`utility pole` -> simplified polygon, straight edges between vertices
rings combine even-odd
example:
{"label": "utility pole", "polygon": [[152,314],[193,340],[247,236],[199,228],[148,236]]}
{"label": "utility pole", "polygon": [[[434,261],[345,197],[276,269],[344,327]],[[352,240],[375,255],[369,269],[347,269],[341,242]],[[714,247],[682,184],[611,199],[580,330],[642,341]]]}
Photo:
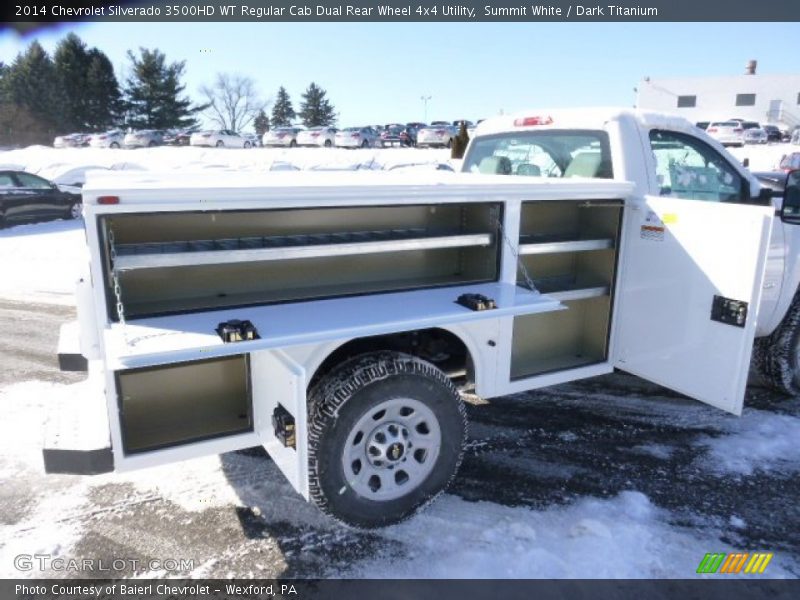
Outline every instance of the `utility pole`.
{"label": "utility pole", "polygon": [[423,95],[419,98],[422,100],[424,108],[424,117],[423,122],[427,123],[428,122],[427,117],[427,113],[428,101],[433,97],[430,95]]}

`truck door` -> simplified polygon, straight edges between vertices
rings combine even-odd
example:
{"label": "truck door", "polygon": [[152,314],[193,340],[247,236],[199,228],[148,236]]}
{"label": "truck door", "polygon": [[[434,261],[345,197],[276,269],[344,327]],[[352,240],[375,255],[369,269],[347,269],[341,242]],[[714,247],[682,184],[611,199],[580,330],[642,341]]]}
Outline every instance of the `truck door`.
{"label": "truck door", "polygon": [[750,203],[741,176],[712,149],[682,144],[683,134],[651,132],[660,194],[633,199],[626,210],[613,350],[614,366],[734,414],[741,413],[757,319],[774,208]]}

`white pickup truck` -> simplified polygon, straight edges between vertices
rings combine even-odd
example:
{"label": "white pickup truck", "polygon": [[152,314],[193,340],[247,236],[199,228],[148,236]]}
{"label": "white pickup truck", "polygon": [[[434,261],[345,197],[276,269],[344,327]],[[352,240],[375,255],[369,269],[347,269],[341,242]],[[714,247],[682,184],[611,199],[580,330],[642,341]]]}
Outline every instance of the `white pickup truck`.
{"label": "white pickup truck", "polygon": [[[552,112],[486,120],[478,129],[464,159],[464,173],[408,173],[96,174],[82,188],[90,266],[78,289],[78,323],[63,326],[58,353],[64,369],[88,369],[87,394],[57,417],[43,449],[47,472],[123,471],[262,445],[300,495],[342,521],[360,527],[384,526],[409,516],[443,490],[458,469],[466,436],[465,391],[488,399],[622,369],[738,415],[741,411],[754,336],[772,335],[761,358],[776,382],[793,383],[796,329],[797,239],[782,224],[800,218],[800,180],[791,174],[777,222],[773,201],[723,149],[684,121],[629,111],[564,113]],[[789,370],[786,381],[773,375]]]}

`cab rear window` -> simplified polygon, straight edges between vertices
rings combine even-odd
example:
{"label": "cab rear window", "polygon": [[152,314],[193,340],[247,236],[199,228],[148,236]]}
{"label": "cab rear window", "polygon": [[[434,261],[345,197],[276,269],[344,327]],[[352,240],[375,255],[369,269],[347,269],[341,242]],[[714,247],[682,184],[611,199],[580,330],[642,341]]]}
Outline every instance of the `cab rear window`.
{"label": "cab rear window", "polygon": [[546,129],[537,131],[533,130],[509,132],[476,138],[471,145],[464,161],[463,171],[475,173],[558,178],[571,177],[614,178],[607,134],[602,131],[567,131]]}

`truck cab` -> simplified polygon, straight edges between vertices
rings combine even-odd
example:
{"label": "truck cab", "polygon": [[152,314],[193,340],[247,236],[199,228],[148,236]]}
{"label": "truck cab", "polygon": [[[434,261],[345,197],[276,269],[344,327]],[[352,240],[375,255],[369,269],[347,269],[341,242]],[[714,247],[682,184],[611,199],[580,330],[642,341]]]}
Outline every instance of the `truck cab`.
{"label": "truck cab", "polygon": [[[479,125],[465,154],[462,171],[474,173],[493,173],[531,177],[554,178],[583,177],[626,180],[636,185],[636,194],[704,202],[761,205],[772,203],[778,211],[781,207],[781,196],[762,189],[757,179],[717,141],[685,119],[653,112],[627,109],[599,108],[586,109],[533,110],[518,114],[488,119]],[[784,351],[771,350],[779,340],[769,338],[779,330],[792,306],[800,278],[800,232],[791,220],[774,218],[757,322],[756,367],[777,389],[793,394],[800,391],[800,367],[783,359],[779,369],[767,354],[776,355]],[[786,369],[794,373],[791,384],[786,381]],[[774,364],[766,370],[765,360]]]}

